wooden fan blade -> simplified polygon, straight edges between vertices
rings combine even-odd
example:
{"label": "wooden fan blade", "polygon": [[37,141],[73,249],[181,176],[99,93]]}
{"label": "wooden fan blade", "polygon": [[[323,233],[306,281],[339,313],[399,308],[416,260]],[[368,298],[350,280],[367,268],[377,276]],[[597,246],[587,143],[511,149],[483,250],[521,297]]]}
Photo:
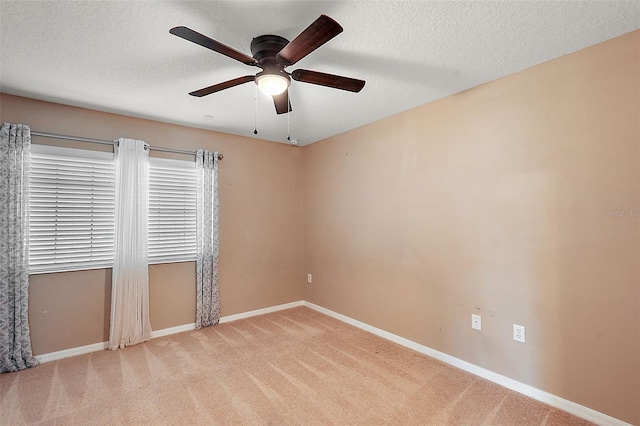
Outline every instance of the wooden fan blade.
{"label": "wooden fan blade", "polygon": [[273,96],[274,103],[277,114],[283,114],[292,111],[291,104],[288,95],[288,90],[285,90],[284,92],[278,95]]}
{"label": "wooden fan blade", "polygon": [[241,77],[217,84],[189,93],[189,95],[197,97],[202,97],[222,90],[255,80],[255,76],[250,75]]}
{"label": "wooden fan blade", "polygon": [[290,74],[293,79],[297,81],[319,85],[344,90],[355,92],[359,92],[364,86],[366,82],[362,80],[314,71],[299,69],[294,71]]}
{"label": "wooden fan blade", "polygon": [[257,61],[253,58],[247,55],[221,43],[184,26],[179,26],[171,29],[170,33],[177,36],[219,53],[248,65],[257,66]]}
{"label": "wooden fan blade", "polygon": [[326,15],[322,15],[293,40],[286,45],[277,55],[280,60],[287,66],[294,64],[307,55],[342,32],[343,28],[335,21]]}

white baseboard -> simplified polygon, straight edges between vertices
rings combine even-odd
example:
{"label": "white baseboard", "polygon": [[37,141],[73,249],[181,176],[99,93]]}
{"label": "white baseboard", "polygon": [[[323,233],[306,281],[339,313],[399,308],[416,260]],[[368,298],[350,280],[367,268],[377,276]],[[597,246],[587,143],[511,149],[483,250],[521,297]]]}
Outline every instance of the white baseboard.
{"label": "white baseboard", "polygon": [[551,406],[567,412],[599,425],[624,426],[631,426],[630,424],[589,408],[541,390],[452,356],[383,330],[330,310],[310,302],[304,301],[305,306],[346,323],[436,359],[505,387],[514,391],[530,397]]}
{"label": "white baseboard", "polygon": [[237,314],[226,316],[221,317],[219,321],[220,324],[247,318],[255,316],[262,315],[283,310],[290,309],[296,307],[304,306],[306,302],[301,300],[297,301],[288,303],[265,308],[259,309]]}
{"label": "white baseboard", "polygon": [[[34,356],[40,363],[44,363],[71,357],[104,350],[108,349],[109,342],[101,342],[79,347],[72,348]],[[305,305],[303,300],[294,302],[288,303],[260,309],[242,313],[221,317],[219,322],[224,323],[283,310]],[[191,331],[195,329],[195,322],[183,325],[152,331],[152,339],[187,331]]]}
{"label": "white baseboard", "polygon": [[[34,356],[40,363],[44,363],[71,357],[109,349],[109,341],[98,343],[83,346]],[[152,339],[186,331],[195,330],[195,323],[178,326],[159,330],[152,331],[151,337]]]}
{"label": "white baseboard", "polygon": [[178,326],[152,331],[151,337],[152,339],[187,331],[191,331],[195,329],[195,323],[191,323]]}
{"label": "white baseboard", "polygon": [[40,355],[35,355],[35,358],[39,360],[40,363],[44,363],[71,357],[99,351],[108,349],[108,342],[102,342],[84,346],[72,348],[68,349],[44,354]]}

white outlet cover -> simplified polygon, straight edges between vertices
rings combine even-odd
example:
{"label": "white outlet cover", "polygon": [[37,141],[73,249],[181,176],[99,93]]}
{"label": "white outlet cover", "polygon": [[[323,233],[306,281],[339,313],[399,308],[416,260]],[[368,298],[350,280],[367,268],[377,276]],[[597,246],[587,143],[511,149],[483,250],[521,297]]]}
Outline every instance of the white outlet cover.
{"label": "white outlet cover", "polygon": [[481,317],[480,315],[472,314],[471,317],[471,325],[472,329],[479,330],[481,330]]}
{"label": "white outlet cover", "polygon": [[308,283],[312,283],[312,274],[308,274],[308,278],[307,279]]}
{"label": "white outlet cover", "polygon": [[516,341],[520,342],[525,343],[525,327],[520,325],[514,324],[513,325],[513,339]]}

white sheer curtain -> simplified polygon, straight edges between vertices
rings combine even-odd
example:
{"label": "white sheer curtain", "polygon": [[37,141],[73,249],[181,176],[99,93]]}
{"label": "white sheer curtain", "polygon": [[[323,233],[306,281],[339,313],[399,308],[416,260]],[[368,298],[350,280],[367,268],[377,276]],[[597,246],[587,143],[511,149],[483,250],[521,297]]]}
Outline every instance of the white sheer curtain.
{"label": "white sheer curtain", "polygon": [[28,267],[29,252],[28,248],[29,224],[29,173],[31,137],[29,127],[25,125],[4,123],[0,129],[0,372],[12,372],[35,366],[39,363],[32,355],[28,319],[29,272]]}
{"label": "white sheer curtain", "polygon": [[151,327],[149,315],[148,254],[148,171],[149,167],[148,146],[142,141],[121,138],[116,142],[115,151],[116,177],[114,259],[112,275],[111,319],[109,349],[113,350],[150,340],[151,335]]}
{"label": "white sheer curtain", "polygon": [[218,323],[220,316],[220,302],[218,278],[218,153],[198,150],[196,157],[197,187],[197,259],[196,263],[197,281],[197,296],[196,329],[213,325]]}

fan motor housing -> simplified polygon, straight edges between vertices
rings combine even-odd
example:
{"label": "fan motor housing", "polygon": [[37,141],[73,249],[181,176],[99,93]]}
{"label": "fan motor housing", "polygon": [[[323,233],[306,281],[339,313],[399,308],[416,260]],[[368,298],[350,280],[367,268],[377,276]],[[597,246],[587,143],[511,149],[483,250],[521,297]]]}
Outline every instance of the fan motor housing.
{"label": "fan motor housing", "polygon": [[263,35],[253,38],[250,47],[252,55],[258,62],[261,68],[272,67],[278,64],[277,54],[290,42],[283,37],[275,35]]}

